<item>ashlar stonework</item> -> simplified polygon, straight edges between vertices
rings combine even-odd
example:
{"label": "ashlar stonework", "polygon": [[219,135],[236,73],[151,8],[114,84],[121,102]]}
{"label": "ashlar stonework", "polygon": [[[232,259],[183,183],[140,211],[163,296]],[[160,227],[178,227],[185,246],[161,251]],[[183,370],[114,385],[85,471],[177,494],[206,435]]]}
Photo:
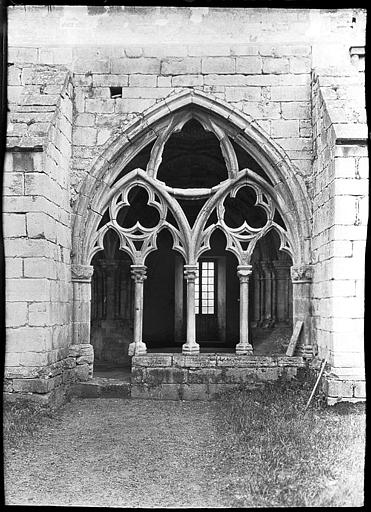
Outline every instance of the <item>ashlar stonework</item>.
{"label": "ashlar stonework", "polygon": [[[305,364],[318,369],[323,358],[328,362],[321,384],[329,402],[365,400],[363,320],[364,316],[364,266],[368,208],[368,164],[364,72],[365,11],[358,9],[321,10],[299,9],[226,9],[222,19],[215,8],[102,8],[84,6],[9,7],[8,101],[9,105],[7,154],[4,166],[3,218],[6,264],[7,329],[4,391],[9,399],[27,398],[58,406],[74,384],[91,380],[96,364],[131,366],[131,397],[208,400],[223,390],[242,384],[256,386],[284,375],[290,378]],[[284,355],[294,327],[300,328],[294,357]],[[39,31],[41,14],[45,30]]]}

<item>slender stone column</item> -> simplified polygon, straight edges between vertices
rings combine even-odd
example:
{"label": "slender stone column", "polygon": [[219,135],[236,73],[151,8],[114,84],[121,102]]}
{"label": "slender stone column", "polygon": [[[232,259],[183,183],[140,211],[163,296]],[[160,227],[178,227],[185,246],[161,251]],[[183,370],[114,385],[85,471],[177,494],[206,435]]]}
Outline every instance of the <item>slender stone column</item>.
{"label": "slender stone column", "polygon": [[131,265],[131,273],[135,284],[134,297],[134,341],[129,346],[128,352],[129,356],[136,355],[147,354],[147,349],[146,344],[142,341],[143,321],[143,286],[144,280],[147,278],[146,273],[147,266],[143,265]]}
{"label": "slender stone column", "polygon": [[198,343],[196,343],[196,330],[195,307],[195,281],[197,276],[198,270],[198,265],[184,265],[184,273],[187,283],[187,322],[186,343],[182,347],[182,352],[186,354],[194,354],[200,352],[200,347]]}
{"label": "slender stone column", "polygon": [[252,353],[253,349],[252,345],[249,342],[248,309],[249,281],[249,277],[252,272],[252,265],[239,265],[237,268],[237,272],[240,282],[240,342],[236,346],[236,353],[241,354],[245,354]]}
{"label": "slender stone column", "polygon": [[313,268],[308,265],[301,265],[303,266],[291,267],[291,276],[293,287],[293,317],[294,327],[297,320],[303,320],[303,328],[297,350],[299,354],[310,358],[313,354],[313,347],[311,341],[311,287]]}
{"label": "slender stone column", "polygon": [[90,344],[91,300],[91,279],[94,269],[91,265],[71,264],[71,278],[73,285],[73,344]]}

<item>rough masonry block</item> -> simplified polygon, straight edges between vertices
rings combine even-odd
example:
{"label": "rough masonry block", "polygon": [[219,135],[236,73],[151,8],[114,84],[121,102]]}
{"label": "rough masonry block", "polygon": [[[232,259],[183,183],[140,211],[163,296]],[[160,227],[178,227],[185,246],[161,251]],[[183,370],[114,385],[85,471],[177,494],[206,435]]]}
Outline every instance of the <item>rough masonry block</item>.
{"label": "rough masonry block", "polygon": [[112,59],[111,66],[111,72],[119,74],[149,74],[160,75],[160,60],[156,58],[137,58],[133,59],[127,58],[122,58],[120,59]]}
{"label": "rough masonry block", "polygon": [[129,76],[129,81],[128,85],[131,87],[140,87],[138,88],[148,87],[152,88],[156,87],[157,83],[157,77],[154,75],[137,74],[133,74]]}
{"label": "rough masonry block", "polygon": [[27,327],[11,328],[7,328],[6,347],[7,351],[12,352],[21,352],[25,353],[34,351],[37,352],[41,352],[46,351],[49,347],[50,335],[51,335],[49,327]]}
{"label": "rough masonry block", "polygon": [[24,177],[23,173],[18,173],[12,172],[14,173],[4,173],[3,194],[9,196],[20,195],[24,195]]}
{"label": "rough masonry block", "polygon": [[251,75],[258,74],[262,72],[262,61],[260,57],[256,56],[249,56],[245,57],[236,57],[236,73],[239,73]]}
{"label": "rough masonry block", "polygon": [[271,101],[310,101],[310,88],[305,86],[272,86],[271,91]]}
{"label": "rough masonry block", "polygon": [[189,384],[206,384],[213,383],[224,382],[224,370],[216,368],[199,368],[195,369],[190,369],[187,375],[186,382]]}
{"label": "rough masonry block", "polygon": [[46,301],[50,300],[50,282],[46,279],[25,279],[22,278],[18,279],[10,279],[7,281],[6,292],[6,300],[10,302],[37,301]]}
{"label": "rough masonry block", "polygon": [[201,72],[204,74],[210,73],[223,74],[229,74],[235,72],[235,59],[232,57],[206,57],[202,59],[201,68]]}
{"label": "rough masonry block", "polygon": [[9,214],[3,213],[3,232],[4,238],[19,237],[26,236],[26,218],[25,214]]}
{"label": "rough masonry block", "polygon": [[181,395],[180,394],[180,384],[162,384],[161,385],[154,387],[138,385],[132,385],[131,392],[131,398],[153,399],[168,400],[179,400]]}
{"label": "rough masonry block", "polygon": [[261,89],[258,87],[226,87],[225,94],[226,101],[234,102],[245,101],[261,101]]}
{"label": "rough masonry block", "polygon": [[24,277],[41,278],[45,278],[56,279],[56,269],[54,260],[52,260],[45,258],[24,258]]}
{"label": "rough masonry block", "polygon": [[267,57],[263,59],[263,67],[262,69],[263,73],[270,74],[285,74],[289,73],[289,63],[288,59],[284,58],[273,58]]}
{"label": "rough masonry block", "polygon": [[366,382],[364,381],[355,381],[354,384],[354,397],[365,398],[366,396]]}
{"label": "rough masonry block", "polygon": [[78,127],[74,129],[73,138],[73,144],[77,145],[88,146],[94,146],[96,142],[97,132],[96,128],[86,127]]}
{"label": "rough masonry block", "polygon": [[[85,112],[90,113],[99,113],[97,114],[114,113],[115,101],[117,100],[111,99],[85,99]],[[80,132],[79,136],[83,139],[84,132]],[[92,131],[89,136],[92,137]],[[85,144],[80,144],[83,145]]]}
{"label": "rough masonry block", "polygon": [[27,302],[21,302],[13,303],[9,302],[6,306],[6,326],[11,327],[16,327],[23,326],[27,323],[28,315]]}
{"label": "rough masonry block", "polygon": [[202,86],[204,78],[203,75],[176,75],[171,78],[171,85],[174,87],[185,87]]}
{"label": "rough masonry block", "polygon": [[135,98],[124,98],[116,100],[115,109],[115,113],[132,113],[136,112],[140,113],[146,110],[150,107],[156,102],[156,98],[143,98],[139,99]]}
{"label": "rough masonry block", "polygon": [[174,356],[163,354],[146,354],[148,355],[133,356],[132,361],[132,368],[139,367],[147,367],[151,368],[164,367],[170,367],[172,364],[172,357]]}
{"label": "rough masonry block", "polygon": [[174,366],[185,368],[195,368],[216,367],[216,354],[197,354],[193,355],[173,354],[173,362]]}
{"label": "rough masonry block", "polygon": [[163,59],[161,62],[161,75],[170,75],[193,74],[201,74],[201,59],[194,57],[189,57],[183,59],[171,58]]}
{"label": "rough masonry block", "polygon": [[299,124],[297,120],[272,120],[271,124],[272,136],[275,137],[299,137]]}
{"label": "rough masonry block", "polygon": [[29,238],[34,239],[46,239],[55,243],[56,239],[56,220],[52,217],[44,213],[38,212],[30,212],[26,214],[27,224],[27,234]]}
{"label": "rough masonry block", "polygon": [[14,278],[23,277],[23,258],[5,258],[5,273],[6,279]]}

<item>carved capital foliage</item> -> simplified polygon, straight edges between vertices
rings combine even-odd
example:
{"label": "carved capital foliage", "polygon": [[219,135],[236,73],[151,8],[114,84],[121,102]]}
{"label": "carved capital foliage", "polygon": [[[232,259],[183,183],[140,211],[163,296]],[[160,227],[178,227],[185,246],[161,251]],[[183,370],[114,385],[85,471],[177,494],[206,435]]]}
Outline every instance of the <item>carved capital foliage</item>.
{"label": "carved capital foliage", "polygon": [[237,273],[241,283],[245,283],[249,281],[249,278],[252,272],[252,265],[238,265],[237,268]]}
{"label": "carved capital foliage", "polygon": [[184,275],[186,280],[189,281],[195,281],[198,275],[198,265],[184,265]]}
{"label": "carved capital foliage", "polygon": [[94,271],[94,267],[90,265],[72,264],[71,267],[71,273],[72,281],[83,281],[90,282]]}
{"label": "carved capital foliage", "polygon": [[309,265],[302,265],[298,266],[292,266],[291,269],[291,278],[293,283],[311,282],[312,281],[313,273],[313,267]]}
{"label": "carved capital foliage", "polygon": [[148,277],[146,275],[147,267],[143,265],[131,265],[131,273],[132,279],[136,282],[140,283],[145,281],[144,280]]}

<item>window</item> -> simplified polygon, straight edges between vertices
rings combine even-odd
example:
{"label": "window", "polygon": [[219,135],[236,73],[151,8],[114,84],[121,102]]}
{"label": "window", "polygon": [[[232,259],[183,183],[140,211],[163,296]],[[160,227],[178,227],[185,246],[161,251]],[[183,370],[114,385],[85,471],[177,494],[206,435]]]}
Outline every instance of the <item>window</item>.
{"label": "window", "polygon": [[199,262],[199,275],[196,279],[195,284],[195,314],[208,314],[212,315],[215,314],[215,261],[204,261]]}
{"label": "window", "polygon": [[122,87],[110,87],[110,94],[111,98],[115,99],[118,98],[122,98]]}

